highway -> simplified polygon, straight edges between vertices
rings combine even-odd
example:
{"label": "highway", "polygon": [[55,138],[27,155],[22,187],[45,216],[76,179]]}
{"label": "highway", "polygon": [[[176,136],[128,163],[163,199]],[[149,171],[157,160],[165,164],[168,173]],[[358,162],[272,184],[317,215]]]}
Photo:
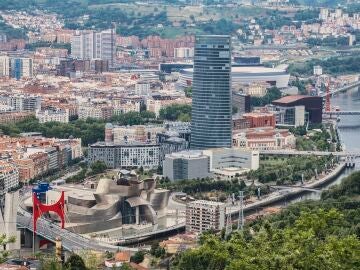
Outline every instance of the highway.
{"label": "highway", "polygon": [[[134,252],[138,250],[136,248],[120,247],[112,245],[91,239],[88,239],[78,234],[69,231],[65,229],[61,229],[57,224],[50,222],[43,218],[39,218],[37,224],[37,235],[38,235],[53,242],[55,241],[56,237],[61,237],[63,246],[66,250],[70,251],[83,250],[93,250],[105,252],[106,251],[116,252],[118,250],[129,250]],[[23,210],[19,210],[17,220],[19,227],[25,228],[33,232],[32,216],[31,214]]]}
{"label": "highway", "polygon": [[360,151],[346,151],[338,152],[318,151],[303,151],[291,150],[287,150],[283,149],[285,150],[260,150],[259,152],[260,154],[269,155],[299,155],[308,156],[312,155],[319,156],[326,156],[330,155],[342,157],[352,156],[359,157],[360,155]]}

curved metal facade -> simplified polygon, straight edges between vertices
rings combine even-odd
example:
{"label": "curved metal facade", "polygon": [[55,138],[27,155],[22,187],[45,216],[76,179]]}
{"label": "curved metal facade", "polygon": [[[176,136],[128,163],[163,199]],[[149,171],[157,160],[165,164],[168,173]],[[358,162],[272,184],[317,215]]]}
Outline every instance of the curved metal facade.
{"label": "curved metal facade", "polygon": [[196,36],[194,63],[193,88],[192,109],[191,138],[191,149],[200,149],[224,147],[231,147],[231,110],[232,112],[231,101],[231,41],[229,36]]}

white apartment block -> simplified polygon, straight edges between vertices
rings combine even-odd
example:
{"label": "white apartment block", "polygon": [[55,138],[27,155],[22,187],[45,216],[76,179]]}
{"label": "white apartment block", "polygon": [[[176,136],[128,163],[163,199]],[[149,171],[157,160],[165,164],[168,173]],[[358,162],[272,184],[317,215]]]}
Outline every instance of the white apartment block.
{"label": "white apartment block", "polygon": [[194,48],[192,47],[181,47],[179,48],[174,48],[174,58],[193,58],[194,56]]}
{"label": "white apartment block", "polygon": [[55,122],[68,123],[69,121],[69,114],[68,110],[37,110],[36,113],[36,117],[39,121],[41,123],[51,122]]}
{"label": "white apartment block", "polygon": [[10,68],[9,70],[10,64],[10,60],[8,56],[4,55],[3,55],[1,56],[0,57],[0,77],[9,77],[10,75]]}
{"label": "white apartment block", "polygon": [[14,95],[10,96],[5,96],[1,97],[1,98],[5,104],[13,108],[14,111],[22,112],[23,111],[35,111],[40,109],[41,107],[41,102],[42,98],[40,96],[26,95]]}
{"label": "white apartment block", "polygon": [[72,36],[71,41],[71,47],[72,57],[77,59],[88,60],[100,59],[109,61],[109,66],[114,66],[115,53],[116,49],[115,44],[115,29],[110,29],[99,32],[95,32],[91,30],[78,31]]}
{"label": "white apartment block", "polygon": [[214,230],[220,230],[225,227],[225,223],[226,207],[224,203],[202,200],[196,200],[198,201],[189,202],[186,206],[186,231],[202,233],[202,232],[213,229]]}
{"label": "white apartment block", "polygon": [[148,83],[137,83],[135,86],[135,94],[140,96],[149,95],[151,93],[150,88],[150,84]]}
{"label": "white apartment block", "polygon": [[96,106],[93,104],[80,104],[78,110],[78,115],[79,119],[84,119],[91,118],[98,119],[102,119],[102,112],[101,107],[97,106]]}

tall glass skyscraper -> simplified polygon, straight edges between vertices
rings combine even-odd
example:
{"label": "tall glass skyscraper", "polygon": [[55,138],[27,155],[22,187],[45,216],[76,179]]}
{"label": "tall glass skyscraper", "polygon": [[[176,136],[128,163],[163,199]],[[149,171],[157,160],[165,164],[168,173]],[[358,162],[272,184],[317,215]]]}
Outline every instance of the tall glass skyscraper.
{"label": "tall glass skyscraper", "polygon": [[231,147],[232,143],[232,127],[231,118],[232,114],[231,97],[231,41],[230,36],[220,35],[206,35],[202,36],[196,36],[194,62],[192,109],[191,138],[191,149],[198,149]]}

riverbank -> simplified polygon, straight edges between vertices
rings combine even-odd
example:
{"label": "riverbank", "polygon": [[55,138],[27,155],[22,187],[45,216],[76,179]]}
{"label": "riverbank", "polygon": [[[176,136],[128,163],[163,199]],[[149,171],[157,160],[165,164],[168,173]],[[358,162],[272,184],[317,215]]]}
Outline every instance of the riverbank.
{"label": "riverbank", "polygon": [[[271,195],[256,202],[244,206],[244,213],[250,212],[257,209],[272,205],[279,202],[283,201],[287,201],[294,197],[298,196],[306,192],[310,189],[315,189],[321,187],[329,182],[333,180],[343,172],[346,167],[346,163],[340,163],[336,168],[322,178],[302,186],[297,187],[293,187],[289,190],[282,191],[277,195]],[[238,206],[235,210],[231,209],[226,213],[231,213],[232,217],[237,217],[239,211]]]}
{"label": "riverbank", "polygon": [[[295,197],[302,196],[300,195],[309,191],[309,189],[314,189],[319,188],[334,180],[336,178],[343,172],[346,167],[346,163],[341,163],[329,173],[325,175],[321,178],[317,180],[308,183],[302,186],[296,187],[291,188],[291,190],[282,190],[279,194],[271,195],[253,203],[244,206],[244,213],[247,215],[254,211],[267,207],[279,202],[284,201],[288,201]],[[129,245],[163,237],[171,235],[181,232],[185,230],[185,223],[180,223],[176,225],[165,229],[131,236],[132,237],[124,237],[116,239],[102,239],[102,241],[109,243],[121,245]],[[239,208],[238,206],[228,207],[227,213],[231,213],[232,218],[238,218]]]}

